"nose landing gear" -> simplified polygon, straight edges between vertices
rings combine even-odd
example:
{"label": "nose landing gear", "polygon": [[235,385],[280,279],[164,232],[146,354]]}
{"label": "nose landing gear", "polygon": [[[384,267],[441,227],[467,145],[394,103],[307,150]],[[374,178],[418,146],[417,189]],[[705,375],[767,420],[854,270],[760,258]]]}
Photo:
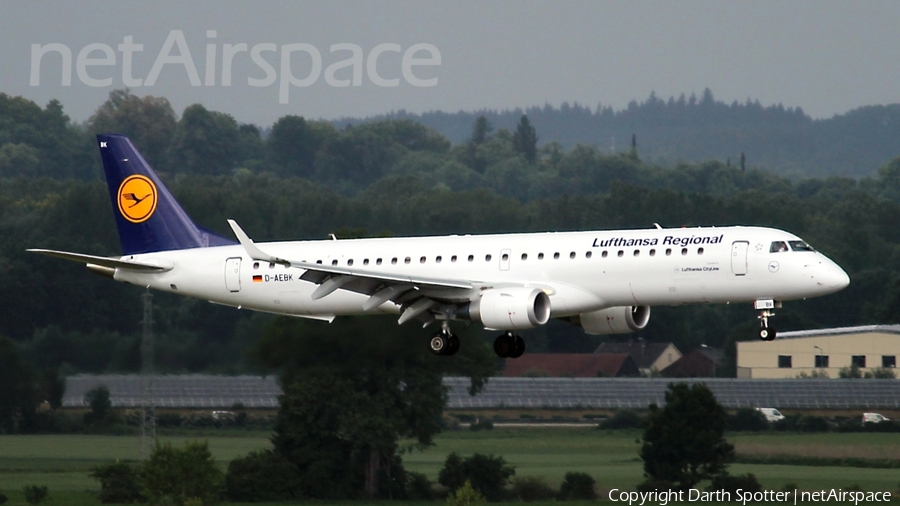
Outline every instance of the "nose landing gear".
{"label": "nose landing gear", "polygon": [[768,319],[774,316],[772,309],[781,307],[781,303],[771,300],[757,300],[755,303],[755,308],[761,312],[758,318],[760,321],[761,326],[758,332],[759,338],[764,341],[773,341],[776,337],[776,332],[775,328],[768,325]]}

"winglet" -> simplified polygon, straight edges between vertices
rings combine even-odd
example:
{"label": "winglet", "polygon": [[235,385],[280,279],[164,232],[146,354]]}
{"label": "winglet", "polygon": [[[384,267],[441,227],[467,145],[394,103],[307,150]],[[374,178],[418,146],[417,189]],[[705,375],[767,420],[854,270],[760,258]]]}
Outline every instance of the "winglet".
{"label": "winglet", "polygon": [[237,239],[251,258],[255,260],[271,262],[287,266],[291,265],[290,261],[273,256],[266,253],[259,249],[237,223],[237,222],[229,218],[227,221],[232,229]]}

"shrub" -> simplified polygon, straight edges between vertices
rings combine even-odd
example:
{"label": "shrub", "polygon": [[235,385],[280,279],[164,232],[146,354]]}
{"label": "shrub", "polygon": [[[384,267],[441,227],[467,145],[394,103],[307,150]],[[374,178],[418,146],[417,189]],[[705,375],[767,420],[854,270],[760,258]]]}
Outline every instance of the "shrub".
{"label": "shrub", "polygon": [[473,488],[471,482],[466,480],[463,485],[449,495],[447,501],[447,506],[478,506],[483,505],[487,502],[484,496],[483,496]]}
{"label": "shrub", "polygon": [[460,423],[459,419],[455,416],[444,413],[441,418],[441,425],[442,429],[447,430],[458,430],[460,427]]}
{"label": "shrub", "polygon": [[197,498],[207,504],[214,502],[218,498],[223,480],[223,476],[209,450],[208,442],[187,441],[182,449],[173,448],[170,443],[162,444],[158,443],[148,459],[142,465],[142,473],[144,480],[144,493],[151,502],[171,502],[179,506],[184,505],[188,499]]}
{"label": "shrub", "polygon": [[596,482],[589,474],[580,472],[567,472],[560,487],[559,497],[563,500],[594,500],[598,498],[595,489]]}
{"label": "shrub", "polygon": [[406,498],[412,500],[421,500],[430,501],[434,499],[434,491],[432,487],[432,483],[424,473],[412,472],[407,472],[406,494]]}
{"label": "shrub", "polygon": [[789,431],[798,430],[798,424],[801,416],[796,414],[792,414],[790,415],[786,415],[784,419],[779,420],[773,423],[772,426],[776,431]]}
{"label": "shrub", "polygon": [[448,456],[444,466],[439,473],[439,483],[453,491],[463,486],[466,481],[470,482],[472,487],[481,494],[489,501],[501,501],[505,495],[505,487],[510,479],[515,473],[514,467],[508,465],[502,457],[491,455],[475,454],[463,460],[455,451]]}
{"label": "shrub", "polygon": [[725,491],[735,495],[739,489],[743,492],[762,492],[762,487],[753,473],[748,473],[747,475],[733,476],[726,473],[715,476],[712,480],[711,485],[706,489],[709,491]]}
{"label": "shrub", "polygon": [[29,485],[24,487],[24,492],[25,500],[30,504],[35,505],[45,500],[48,496],[48,486]]}
{"label": "shrub", "polygon": [[4,504],[8,501],[8,497],[2,493],[0,493],[0,505]]}
{"label": "shrub", "polygon": [[252,452],[246,456],[234,459],[229,464],[225,480],[227,497],[232,501],[243,502],[281,501],[296,498],[298,494],[300,471],[297,467],[282,456],[270,450]]}
{"label": "shrub", "polygon": [[642,428],[644,424],[643,417],[635,411],[626,409],[624,410],[617,410],[613,415],[613,416],[604,420],[599,424],[599,428],[605,430]]}
{"label": "shrub", "polygon": [[798,429],[803,432],[828,432],[830,428],[827,420],[820,416],[808,415],[800,418],[797,425]]}
{"label": "shrub", "polygon": [[137,502],[141,499],[138,473],[133,467],[126,464],[117,462],[118,463],[95,467],[89,475],[100,481],[101,487],[99,496],[101,503],[107,504],[112,503],[120,504]]}
{"label": "shrub", "polygon": [[542,477],[536,476],[526,476],[515,479],[512,488],[512,495],[520,499],[525,502],[532,502],[550,499],[556,495],[554,489],[551,488]]}
{"label": "shrub", "polygon": [[470,424],[470,431],[489,430],[493,430],[494,426],[490,420],[485,419],[485,420],[478,421]]}
{"label": "shrub", "polygon": [[768,423],[764,415],[759,411],[753,408],[741,408],[732,415],[728,417],[728,429],[735,431],[760,431],[768,429]]}
{"label": "shrub", "polygon": [[673,482],[665,480],[648,477],[645,480],[636,486],[636,491],[641,492],[647,492],[676,490]]}
{"label": "shrub", "polygon": [[182,417],[177,413],[161,413],[156,415],[156,423],[157,427],[180,427],[182,424]]}

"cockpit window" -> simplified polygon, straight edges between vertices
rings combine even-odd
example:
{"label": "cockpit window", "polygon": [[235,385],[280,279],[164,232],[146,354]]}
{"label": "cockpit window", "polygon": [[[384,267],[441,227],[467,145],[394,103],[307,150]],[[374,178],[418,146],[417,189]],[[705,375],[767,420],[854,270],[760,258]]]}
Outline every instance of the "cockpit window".
{"label": "cockpit window", "polygon": [[793,251],[815,251],[813,248],[803,241],[789,241],[790,246]]}
{"label": "cockpit window", "polygon": [[770,249],[770,253],[774,253],[783,252],[789,251],[787,243],[780,241],[775,241],[771,243]]}

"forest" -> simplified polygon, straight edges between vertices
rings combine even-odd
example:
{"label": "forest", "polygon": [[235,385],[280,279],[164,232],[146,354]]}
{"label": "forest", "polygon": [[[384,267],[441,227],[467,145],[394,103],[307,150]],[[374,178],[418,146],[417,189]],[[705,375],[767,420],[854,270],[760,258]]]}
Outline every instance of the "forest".
{"label": "forest", "polygon": [[[339,238],[419,235],[633,228],[744,225],[774,226],[795,233],[840,264],[851,275],[851,287],[829,297],[785,303],[773,322],[781,330],[896,322],[900,313],[900,158],[889,159],[864,178],[820,174],[857,174],[856,161],[811,177],[758,164],[764,157],[738,145],[729,161],[708,153],[706,161],[658,163],[644,153],[640,128],[622,137],[628,148],[615,154],[589,143],[563,144],[541,130],[529,110],[506,129],[494,125],[490,115],[472,116],[466,137],[454,139],[411,119],[384,118],[342,126],[288,115],[264,129],[195,103],[177,115],[167,99],[117,90],[84,124],[71,121],[56,100],[43,107],[22,98],[0,94],[0,334],[15,341],[37,367],[64,375],[80,372],[126,372],[138,370],[142,289],[95,276],[80,266],[24,252],[26,248],[49,248],[103,255],[119,255],[118,240],[93,135],[104,131],[128,134],[196,223],[230,237],[226,219],[233,218],[257,240],[326,239],[332,232]],[[248,373],[259,370],[258,338],[274,317],[164,294],[155,294],[156,368],[164,372]],[[682,353],[703,345],[733,347],[734,340],[755,339],[756,313],[750,305],[654,307],[649,326],[637,335],[591,337],[569,324],[557,321],[524,334],[530,351],[591,352],[603,339],[673,341]],[[394,332],[393,320],[347,318],[330,324],[305,322],[298,326],[307,333]],[[803,148],[782,152],[774,147],[766,156],[789,162],[803,157]],[[678,137],[684,117],[673,113],[668,136]],[[494,336],[472,329],[468,338],[487,341]],[[780,113],[805,122],[802,112],[785,110]],[[859,154],[866,164],[884,155]],[[739,162],[743,149],[751,163]]]}

